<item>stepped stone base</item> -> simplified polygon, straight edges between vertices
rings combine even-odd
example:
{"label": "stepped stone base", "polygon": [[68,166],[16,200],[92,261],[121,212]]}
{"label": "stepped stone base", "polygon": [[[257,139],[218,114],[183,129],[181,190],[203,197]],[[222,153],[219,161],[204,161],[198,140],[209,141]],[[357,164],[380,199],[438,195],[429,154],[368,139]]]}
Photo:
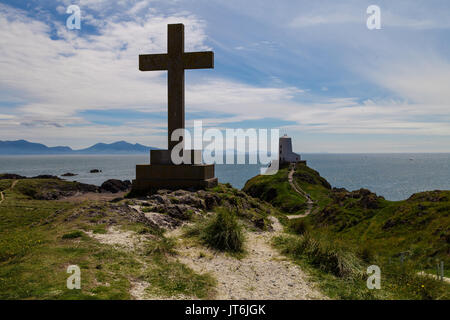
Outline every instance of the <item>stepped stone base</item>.
{"label": "stepped stone base", "polygon": [[195,189],[215,187],[218,183],[218,179],[214,177],[214,164],[207,165],[203,164],[190,165],[184,164],[179,165],[165,164],[149,164],[145,165],[136,165],[136,179],[132,181],[132,191],[147,191],[145,190],[168,188],[166,189],[189,188],[197,188]]}

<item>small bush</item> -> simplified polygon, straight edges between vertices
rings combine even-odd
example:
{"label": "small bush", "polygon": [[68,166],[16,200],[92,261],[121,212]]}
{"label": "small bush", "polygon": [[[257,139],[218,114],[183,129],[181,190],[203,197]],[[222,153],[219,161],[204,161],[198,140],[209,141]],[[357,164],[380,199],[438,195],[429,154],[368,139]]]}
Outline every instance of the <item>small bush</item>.
{"label": "small bush", "polygon": [[305,221],[304,219],[293,219],[295,220],[290,220],[289,226],[290,230],[299,235],[303,235],[305,233],[309,231],[309,226]]}
{"label": "small bush", "polygon": [[142,235],[143,234],[151,234],[152,232],[153,231],[149,228],[147,227],[143,227],[139,229],[138,228],[137,233]]}
{"label": "small bush", "polygon": [[170,238],[163,237],[159,240],[150,242],[147,247],[147,254],[152,255],[172,255],[176,252],[174,250],[175,244],[175,240],[172,238]]}
{"label": "small bush", "polygon": [[241,252],[243,251],[244,235],[241,227],[235,214],[222,208],[218,208],[217,213],[200,233],[200,238],[208,245],[214,248],[222,251]]}
{"label": "small bush", "polygon": [[327,240],[313,238],[309,233],[304,233],[303,235],[285,244],[285,252],[293,255],[298,258],[305,257],[311,262],[311,264],[326,272],[331,273],[339,277],[348,278],[360,278],[362,275],[362,263],[352,251],[342,248]]}
{"label": "small bush", "polygon": [[357,253],[360,258],[365,262],[367,263],[371,263],[375,261],[375,255],[373,251],[370,247],[365,246],[361,248],[359,248]]}
{"label": "small bush", "polygon": [[78,231],[74,231],[63,235],[62,238],[63,239],[71,239],[78,238],[82,237],[83,233],[84,232],[80,231],[76,230]]}
{"label": "small bush", "polygon": [[93,233],[96,234],[106,234],[107,232],[106,227],[103,225],[98,225],[100,226],[96,226],[93,230]]}

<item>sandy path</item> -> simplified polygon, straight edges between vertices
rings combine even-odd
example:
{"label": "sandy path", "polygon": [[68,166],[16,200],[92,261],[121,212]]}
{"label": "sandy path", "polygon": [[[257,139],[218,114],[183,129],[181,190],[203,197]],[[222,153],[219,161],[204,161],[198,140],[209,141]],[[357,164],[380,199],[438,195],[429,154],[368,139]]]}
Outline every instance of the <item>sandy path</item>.
{"label": "sandy path", "polygon": [[[217,279],[217,283],[215,299],[255,299],[259,300],[284,299],[327,299],[314,286],[307,276],[299,267],[277,252],[271,245],[271,238],[282,233],[283,227],[276,218],[270,217],[274,231],[270,232],[246,232],[246,245],[247,255],[240,260],[223,253],[217,252],[200,245],[194,246],[187,241],[182,241],[182,229],[178,228],[171,231],[166,231],[166,235],[178,239],[177,250],[178,254],[174,258],[185,264],[198,273],[209,273]],[[140,257],[139,252],[145,242],[144,237],[132,231],[126,231],[115,227],[110,227],[105,234],[95,234],[91,232],[86,232],[89,236],[102,243],[114,246],[119,250],[132,251],[136,252],[136,259],[141,263],[143,272],[147,267],[147,263]],[[150,284],[142,279],[130,277],[130,293],[134,299],[140,300],[145,299],[191,299],[196,297],[179,296],[169,297],[155,296],[146,290]]]}
{"label": "sandy path", "polygon": [[[5,199],[4,193],[2,190],[0,193],[0,204],[2,204],[3,203]],[[18,180],[14,180],[11,185],[10,188],[6,189],[8,190],[12,190],[15,186],[17,184]]]}
{"label": "sandy path", "polygon": [[[240,260],[225,254],[208,249],[202,246],[198,247],[179,242],[178,250],[179,254],[177,257],[179,261],[187,265],[197,272],[202,273],[208,272],[216,278],[218,282],[215,299],[256,299],[260,300],[283,299],[324,299],[323,295],[316,290],[306,275],[302,270],[276,251],[270,244],[272,237],[281,233],[283,228],[276,218],[272,217],[274,232],[246,232],[246,239],[247,255]],[[181,234],[180,228],[166,234],[179,239]]]}
{"label": "sandy path", "polygon": [[314,202],[308,194],[302,190],[300,186],[294,181],[293,176],[293,175],[295,171],[295,165],[290,167],[290,171],[288,175],[288,179],[289,183],[294,190],[296,192],[303,197],[307,198],[307,208],[303,214],[295,215],[287,215],[287,218],[290,219],[302,218],[305,217],[310,214],[313,208]]}
{"label": "sandy path", "polygon": [[[424,271],[420,271],[422,272],[418,272],[418,275],[430,277],[437,279],[437,278],[436,274],[425,273]],[[444,277],[443,277],[442,281],[444,281],[448,283],[450,283],[450,278]]]}

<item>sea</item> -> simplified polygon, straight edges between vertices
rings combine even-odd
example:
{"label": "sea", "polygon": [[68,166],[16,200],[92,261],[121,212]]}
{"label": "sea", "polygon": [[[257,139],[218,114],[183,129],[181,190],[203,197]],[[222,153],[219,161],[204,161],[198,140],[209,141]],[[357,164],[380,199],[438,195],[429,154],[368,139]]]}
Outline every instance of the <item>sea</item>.
{"label": "sea", "polygon": [[[396,201],[406,199],[414,193],[433,190],[450,190],[450,153],[378,154],[328,154],[302,154],[302,159],[307,160],[308,166],[318,171],[322,177],[328,180],[333,187],[343,187],[349,190],[366,188],[390,200]],[[149,163],[149,157],[146,153],[138,155],[48,155],[0,156],[0,173],[14,173],[26,176],[34,176],[42,174],[61,175],[68,172],[78,174],[64,179],[98,185],[109,179],[131,180],[135,178],[135,165]],[[247,180],[260,173],[261,165],[236,165],[218,164],[216,168],[216,175],[221,183],[229,183],[239,189],[243,187]],[[90,169],[99,169],[102,173],[90,173]]]}

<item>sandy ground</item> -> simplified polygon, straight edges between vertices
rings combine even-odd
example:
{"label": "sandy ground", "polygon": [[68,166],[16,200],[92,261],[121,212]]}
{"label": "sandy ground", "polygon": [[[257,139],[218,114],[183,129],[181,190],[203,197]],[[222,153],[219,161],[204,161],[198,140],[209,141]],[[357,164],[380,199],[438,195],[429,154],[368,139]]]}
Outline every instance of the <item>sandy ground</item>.
{"label": "sandy ground", "polygon": [[[283,299],[322,299],[326,298],[317,290],[307,276],[297,265],[293,264],[271,247],[270,242],[272,237],[282,232],[282,227],[276,218],[272,217],[274,232],[246,232],[246,246],[247,253],[245,257],[240,259],[200,246],[191,246],[181,239],[181,227],[167,232],[166,235],[178,239],[177,249],[178,254],[175,258],[199,273],[209,273],[217,279],[217,285],[215,299],[256,299],[260,300]],[[114,246],[120,250],[138,250],[145,240],[144,236],[139,235],[131,231],[125,231],[111,226],[106,234],[95,234],[88,231],[88,235],[102,243]],[[163,297],[150,294],[146,290],[150,284],[140,279],[130,279],[131,285],[130,293],[134,299],[140,300],[149,299],[191,299],[196,297],[183,296]],[[146,267],[146,262],[138,259],[143,265],[143,271]]]}
{"label": "sandy ground", "polygon": [[[0,193],[0,204],[2,204],[4,202],[5,198],[3,191],[1,192]],[[18,180],[14,180],[11,185],[11,187],[6,190],[12,190],[15,186],[17,184]]]}
{"label": "sandy ground", "polygon": [[[179,255],[177,257],[180,262],[184,263],[200,274],[207,272],[214,276],[218,280],[216,299],[254,299],[261,300],[284,299],[321,299],[325,298],[314,286],[302,270],[282,256],[270,245],[272,237],[282,232],[282,227],[276,218],[272,217],[274,232],[246,232],[247,255],[243,259],[238,259],[225,254],[202,247],[191,246],[180,241],[178,248]],[[180,228],[166,234],[180,239]]]}
{"label": "sandy ground", "polygon": [[135,250],[139,248],[145,241],[144,237],[139,235],[132,231],[125,231],[115,227],[110,227],[105,234],[97,234],[90,231],[86,232],[89,236],[99,241],[100,243],[107,244],[114,246],[119,249],[130,250]]}
{"label": "sandy ground", "polygon": [[[114,227],[110,227],[105,234],[96,234],[92,232],[85,232],[91,237],[95,239],[101,243],[111,245],[120,250],[131,251],[129,250],[135,251],[142,249],[144,242],[145,244],[146,237],[138,234],[132,231],[127,231]],[[196,299],[192,297],[181,295],[170,297],[160,296],[148,293],[146,290],[150,285],[147,281],[135,278],[129,279],[131,285],[129,293],[135,300],[177,300]],[[147,263],[139,257],[139,253],[136,251],[136,260],[142,264],[142,272],[147,268]]]}

